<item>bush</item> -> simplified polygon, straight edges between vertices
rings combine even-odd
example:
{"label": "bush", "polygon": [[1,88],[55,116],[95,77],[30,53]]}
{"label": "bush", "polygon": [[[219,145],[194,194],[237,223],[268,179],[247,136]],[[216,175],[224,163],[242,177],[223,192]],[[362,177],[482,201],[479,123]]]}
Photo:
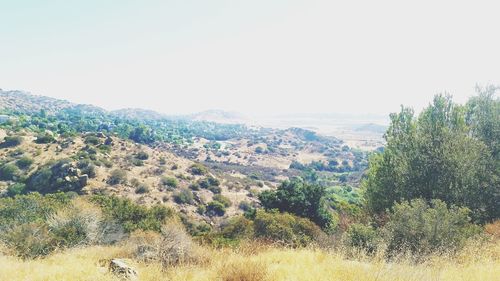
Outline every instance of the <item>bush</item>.
{"label": "bush", "polygon": [[0,223],[0,229],[8,228],[14,225],[17,225],[39,221],[44,221],[59,209],[69,204],[70,200],[67,194],[60,193],[54,194],[50,194],[43,196],[38,193],[33,192],[25,195],[19,195],[13,198],[0,198]]}
{"label": "bush", "polygon": [[142,160],[146,160],[150,157],[149,156],[145,151],[139,151],[135,156],[137,159]]}
{"label": "bush", "polygon": [[102,209],[104,214],[110,219],[116,220],[123,228],[128,233],[138,229],[146,230],[160,231],[161,227],[169,217],[170,218],[174,216],[174,211],[163,206],[156,205],[150,208],[133,203],[130,199],[121,198],[114,196],[95,195],[91,199],[91,201],[99,205]]}
{"label": "bush", "polygon": [[13,254],[23,259],[30,259],[45,256],[49,254],[55,250],[57,246],[55,240],[51,235],[47,225],[43,223],[34,222],[30,223],[15,225],[8,229],[4,229],[0,235],[0,238],[9,250],[13,251]]}
{"label": "bush", "polygon": [[100,231],[102,221],[102,217],[100,209],[93,205],[81,199],[75,199],[69,207],[60,210],[48,218],[47,222],[51,233],[53,235],[58,247],[72,247],[84,245],[89,245],[99,241]]}
{"label": "bush", "polygon": [[212,186],[208,187],[208,190],[215,194],[220,194],[222,191],[221,187],[217,186]]}
{"label": "bush", "polygon": [[208,169],[206,167],[199,163],[195,163],[189,168],[189,172],[194,175],[206,175],[208,173]]}
{"label": "bush", "polygon": [[41,134],[37,135],[35,142],[38,144],[45,144],[54,143],[56,141],[52,134],[48,133],[43,133],[45,134]]}
{"label": "bush", "polygon": [[43,196],[37,193],[31,193],[27,195],[18,195],[13,198],[4,198],[0,199],[0,235],[0,241],[4,243],[15,255],[24,259],[44,256],[52,252],[57,246],[57,242],[46,221],[51,216],[57,211],[68,205],[70,201],[67,195],[63,194],[54,194]]}
{"label": "bush", "polygon": [[137,194],[141,194],[148,193],[150,192],[149,188],[146,184],[142,183],[143,184],[140,184],[136,187],[135,192]]}
{"label": "bush", "polygon": [[174,201],[179,204],[191,204],[194,202],[194,198],[193,193],[188,189],[184,188],[180,190],[173,195]]}
{"label": "bush", "polygon": [[127,181],[127,175],[126,171],[120,169],[116,169],[112,171],[107,181],[108,184],[112,185],[121,184],[125,184]]}
{"label": "bush", "polygon": [[172,266],[193,262],[198,260],[198,256],[196,247],[191,238],[186,232],[181,225],[170,223],[161,228],[161,238],[159,250],[159,259],[163,268],[169,268]]}
{"label": "bush", "polygon": [[348,246],[366,251],[368,253],[373,253],[377,248],[380,239],[376,231],[373,227],[355,223],[351,225],[346,233],[346,241]]}
{"label": "bush", "polygon": [[7,189],[7,196],[12,197],[25,193],[26,185],[22,183],[15,183],[10,185],[9,185]]}
{"label": "bush", "polygon": [[255,217],[254,226],[255,237],[277,243],[286,246],[297,247],[306,246],[318,240],[325,235],[320,228],[308,219],[295,216],[288,213],[267,212],[258,210]]}
{"label": "bush", "polygon": [[4,164],[4,165],[0,167],[0,180],[15,180],[19,177],[20,173],[20,171],[18,167],[12,164]]}
{"label": "bush", "polygon": [[134,166],[144,166],[144,164],[143,160],[138,159],[134,158],[131,161]]}
{"label": "bush", "polygon": [[306,183],[298,178],[291,181],[286,181],[281,184],[276,191],[265,191],[260,194],[259,197],[263,207],[268,210],[277,209],[282,212],[287,212],[306,218],[308,218],[325,229],[330,230],[334,228],[335,222],[333,216],[326,208],[324,198],[326,194],[325,188],[319,185]]}
{"label": "bush", "polygon": [[470,211],[466,208],[461,208],[452,206],[449,210],[445,203],[437,199],[433,200],[429,204],[422,199],[416,199],[409,202],[405,202],[394,206],[389,216],[389,221],[385,227],[389,253],[394,253],[408,251],[419,256],[437,252],[437,253],[450,250],[452,251],[461,249],[468,239],[479,232],[478,227],[470,223]]}
{"label": "bush", "polygon": [[16,165],[21,169],[26,169],[30,167],[33,164],[34,160],[26,156],[24,156],[16,161]]}
{"label": "bush", "polygon": [[226,208],[223,203],[216,201],[213,201],[209,202],[206,208],[206,214],[210,216],[222,216],[225,214]]}
{"label": "bush", "polygon": [[213,196],[213,200],[222,203],[226,208],[231,206],[232,204],[229,198],[226,197],[220,194],[217,194]]}
{"label": "bush", "polygon": [[172,187],[173,188],[177,188],[178,184],[178,182],[176,178],[168,177],[162,177],[160,180],[161,184],[164,186]]}
{"label": "bush", "polygon": [[0,144],[0,148],[4,148],[13,147],[21,144],[23,140],[24,139],[20,136],[7,136],[3,139],[5,140],[1,143]]}
{"label": "bush", "polygon": [[198,249],[196,245],[192,240],[191,237],[187,234],[182,225],[172,222],[170,222],[161,228],[161,234],[141,231],[134,232],[129,240],[129,244],[132,244],[134,255],[139,260],[148,262],[155,261],[161,263],[163,269],[178,265],[195,262],[199,260]]}
{"label": "bush", "polygon": [[100,144],[100,139],[98,137],[91,135],[92,136],[87,136],[85,139],[85,143],[87,144],[96,145]]}
{"label": "bush", "polygon": [[253,208],[252,204],[250,202],[246,201],[241,201],[239,204],[238,208],[244,211],[247,211]]}
{"label": "bush", "polygon": [[189,185],[189,188],[192,190],[196,191],[200,190],[200,185],[197,183],[193,183]]}
{"label": "bush", "polygon": [[93,164],[88,160],[80,160],[77,164],[77,166],[81,171],[82,174],[86,174],[89,178],[95,178],[97,175],[97,169],[95,165]]}
{"label": "bush", "polygon": [[236,239],[252,238],[254,234],[254,226],[252,221],[242,216],[232,218],[226,223],[221,226],[221,233],[224,238],[229,239],[238,240]]}

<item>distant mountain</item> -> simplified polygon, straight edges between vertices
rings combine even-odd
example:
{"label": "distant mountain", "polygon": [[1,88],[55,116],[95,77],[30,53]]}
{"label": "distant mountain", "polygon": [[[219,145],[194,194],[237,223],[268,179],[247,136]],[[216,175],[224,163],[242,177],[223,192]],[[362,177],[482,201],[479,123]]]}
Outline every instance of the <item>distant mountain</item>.
{"label": "distant mountain", "polygon": [[5,91],[0,89],[0,110],[8,110],[26,113],[35,112],[39,112],[40,110],[44,110],[48,113],[54,113],[60,110],[71,107],[76,105],[67,101],[43,96],[33,95],[27,92],[15,90],[9,91]]}
{"label": "distant mountain", "polygon": [[385,133],[388,127],[388,126],[381,125],[372,123],[367,123],[369,124],[363,124],[354,128],[354,131],[361,132],[369,132],[383,134]]}
{"label": "distant mountain", "polygon": [[197,113],[184,116],[188,119],[196,121],[207,121],[219,123],[244,123],[249,118],[239,113],[220,110],[208,110]]}
{"label": "distant mountain", "polygon": [[152,110],[143,109],[135,108],[125,108],[127,109],[122,109],[111,111],[111,114],[121,118],[131,119],[156,120],[168,118],[169,116],[157,112]]}

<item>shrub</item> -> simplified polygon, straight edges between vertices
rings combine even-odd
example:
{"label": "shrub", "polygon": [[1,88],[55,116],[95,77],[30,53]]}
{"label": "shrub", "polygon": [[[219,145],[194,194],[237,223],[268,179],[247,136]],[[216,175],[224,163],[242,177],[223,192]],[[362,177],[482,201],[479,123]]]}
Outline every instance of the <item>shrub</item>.
{"label": "shrub", "polygon": [[159,156],[159,164],[161,165],[165,165],[166,164],[166,160],[165,157],[161,156],[160,158]]}
{"label": "shrub", "polygon": [[295,216],[287,213],[267,212],[258,210],[255,217],[254,226],[255,237],[258,238],[274,242],[282,245],[295,247],[306,246],[318,240],[325,235],[320,228],[308,219]]}
{"label": "shrub", "polygon": [[144,151],[139,151],[135,156],[137,159],[142,160],[147,160],[149,157],[148,153]]}
{"label": "shrub", "polygon": [[139,260],[148,262],[155,261],[161,263],[163,268],[169,268],[177,265],[196,262],[199,258],[197,245],[192,241],[191,237],[187,234],[182,225],[173,222],[169,222],[161,228],[161,234],[151,232],[139,231],[135,231],[131,236],[128,242],[133,249],[135,258]]}
{"label": "shrub", "polygon": [[244,211],[247,211],[253,208],[252,204],[250,202],[246,201],[241,201],[239,204],[238,208]]}
{"label": "shrub", "polygon": [[175,202],[179,204],[192,204],[194,201],[193,193],[188,189],[184,188],[176,192],[173,196]]}
{"label": "shrub", "polygon": [[146,184],[142,183],[140,184],[136,187],[135,192],[137,194],[141,194],[148,193],[150,192],[149,188]]}
{"label": "shrub", "polygon": [[250,220],[242,216],[232,218],[226,223],[221,226],[221,233],[224,238],[231,239],[235,239],[252,238],[254,234],[253,225],[253,221]]}
{"label": "shrub", "polygon": [[118,223],[122,225],[124,230],[129,233],[135,230],[140,229],[147,231],[147,230],[160,231],[162,224],[164,224],[168,218],[173,217],[174,213],[172,210],[163,206],[156,205],[150,208],[133,203],[130,199],[121,198],[113,196],[94,195],[96,196],[91,197],[91,201],[101,206],[104,214],[110,219],[116,220]]}
{"label": "shrub", "polygon": [[217,194],[213,196],[213,200],[222,203],[226,208],[231,206],[232,204],[229,198],[226,197],[220,194]]}
{"label": "shrub", "polygon": [[210,186],[218,186],[220,185],[220,181],[216,178],[212,177],[208,177],[207,179]]}
{"label": "shrub", "polygon": [[43,133],[45,134],[41,134],[37,135],[35,142],[38,144],[45,144],[54,143],[55,141],[55,139],[53,135],[49,133]]}
{"label": "shrub", "polygon": [[178,186],[178,182],[176,178],[168,177],[162,177],[160,180],[161,184],[164,186],[173,187],[171,188],[176,188]]}
{"label": "shrub", "polygon": [[91,135],[92,136],[87,136],[85,139],[85,143],[87,144],[96,145],[100,144],[100,139],[98,137]]}
{"label": "shrub", "polygon": [[30,167],[33,163],[34,161],[30,157],[24,156],[16,161],[16,165],[21,169],[26,169]]}
{"label": "shrub", "polygon": [[37,257],[46,255],[53,251],[57,246],[57,242],[45,221],[57,211],[70,203],[68,196],[64,194],[52,194],[44,196],[37,193],[31,193],[27,195],[18,195],[13,198],[4,198],[0,199],[0,235],[0,241],[4,243],[15,255],[24,259]]}
{"label": "shrub", "polygon": [[107,181],[108,184],[112,185],[121,184],[125,184],[127,181],[127,175],[126,171],[120,169],[116,169],[112,171]]}
{"label": "shrub", "polygon": [[351,224],[346,234],[346,241],[348,246],[358,249],[362,249],[368,253],[372,253],[376,250],[377,246],[380,241],[378,234],[373,227],[360,224]]}
{"label": "shrub", "polygon": [[0,167],[0,180],[16,180],[17,176],[18,178],[20,174],[20,171],[18,167],[12,164],[4,164],[4,165]]}
{"label": "shrub", "polygon": [[9,250],[13,251],[13,254],[23,259],[28,259],[40,257],[48,255],[56,249],[57,244],[51,235],[47,225],[43,223],[36,222],[26,223],[27,224],[14,225],[10,228],[4,229],[0,235],[0,238]]}
{"label": "shrub", "polygon": [[5,140],[1,143],[0,144],[0,148],[2,148],[13,147],[21,144],[23,140],[24,139],[20,136],[7,136],[3,139]]}
{"label": "shrub", "polygon": [[24,195],[20,195],[12,198],[0,198],[0,223],[0,229],[7,228],[14,225],[17,225],[39,221],[44,221],[51,215],[59,209],[69,204],[70,202],[68,195],[62,193],[50,194],[43,196],[38,193],[35,192]]}
{"label": "shrub", "polygon": [[211,201],[213,202],[209,202],[206,208],[206,214],[210,216],[223,216],[225,213],[225,206],[221,202],[215,201]]}
{"label": "shrub", "polygon": [[200,190],[200,185],[197,183],[193,183],[189,185],[189,187],[190,189],[195,191]]}
{"label": "shrub", "polygon": [[309,184],[299,179],[295,179],[291,181],[286,181],[281,184],[276,191],[265,191],[260,194],[259,197],[263,207],[268,210],[273,209],[277,209],[282,212],[288,212],[303,217],[308,218],[325,229],[332,229],[335,223],[332,214],[327,210],[324,199],[326,192],[325,188],[322,186],[314,184]]}
{"label": "shrub", "polygon": [[97,175],[97,169],[95,165],[93,164],[88,160],[80,160],[77,164],[77,166],[81,171],[82,174],[86,174],[89,178],[95,178]]}
{"label": "shrub", "polygon": [[195,163],[189,168],[189,172],[194,175],[204,175],[208,173],[208,169],[206,167],[199,163]]}
{"label": "shrub", "polygon": [[134,166],[143,166],[144,164],[143,160],[138,159],[134,158],[131,160],[131,161]]}
{"label": "shrub", "polygon": [[51,233],[53,235],[58,247],[71,247],[85,245],[89,245],[98,242],[102,220],[101,212],[99,208],[81,199],[75,199],[70,206],[60,210],[48,218],[47,222]]}
{"label": "shrub", "polygon": [[262,147],[259,146],[255,148],[255,153],[260,154],[264,153],[265,151],[266,150]]}
{"label": "shrub", "polygon": [[406,251],[419,255],[424,255],[436,252],[442,252],[446,250],[454,251],[463,247],[467,239],[478,233],[478,227],[470,223],[469,215],[470,211],[466,208],[460,208],[452,205],[449,210],[445,203],[437,199],[433,200],[429,204],[422,199],[416,199],[409,202],[403,202],[394,206],[389,216],[389,221],[385,227],[388,249],[390,253]]}
{"label": "shrub", "polygon": [[168,268],[175,265],[188,263],[197,261],[199,257],[197,251],[196,247],[191,238],[186,232],[180,224],[170,223],[162,227],[161,232],[161,238],[158,255],[163,268]]}
{"label": "shrub", "polygon": [[26,188],[26,185],[22,183],[16,183],[9,185],[7,189],[7,196],[12,197],[16,196],[14,195],[19,195],[24,193]]}
{"label": "shrub", "polygon": [[208,187],[208,190],[215,194],[220,194],[222,190],[221,187],[217,186],[212,186]]}

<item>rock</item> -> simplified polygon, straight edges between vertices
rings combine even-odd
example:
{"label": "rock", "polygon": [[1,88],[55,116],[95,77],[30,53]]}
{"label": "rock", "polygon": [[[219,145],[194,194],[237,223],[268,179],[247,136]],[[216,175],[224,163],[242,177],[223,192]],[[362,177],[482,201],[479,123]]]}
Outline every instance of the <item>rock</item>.
{"label": "rock", "polygon": [[83,187],[87,185],[88,181],[88,175],[86,174],[82,174],[84,175],[81,175],[78,179],[80,186],[82,186]]}
{"label": "rock", "polygon": [[109,264],[109,268],[110,272],[111,272],[117,276],[125,280],[129,280],[133,281],[138,280],[138,274],[136,270],[125,263],[123,260],[119,259],[112,259]]}

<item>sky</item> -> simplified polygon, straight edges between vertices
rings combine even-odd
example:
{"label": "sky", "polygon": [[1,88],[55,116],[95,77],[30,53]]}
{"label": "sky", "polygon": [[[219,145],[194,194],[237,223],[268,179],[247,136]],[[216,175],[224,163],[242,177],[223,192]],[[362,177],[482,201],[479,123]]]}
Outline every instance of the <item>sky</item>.
{"label": "sky", "polygon": [[7,90],[25,90],[29,92],[112,109],[135,107],[151,109],[170,114],[182,114],[212,109],[219,109],[250,114],[317,113],[383,114],[398,111],[401,104],[420,109],[428,104],[434,94],[448,92],[460,103],[474,94],[475,85],[500,84],[500,1],[469,1],[406,1],[262,0],[166,0],[162,1],[96,0],[9,0],[0,0],[0,88]]}

